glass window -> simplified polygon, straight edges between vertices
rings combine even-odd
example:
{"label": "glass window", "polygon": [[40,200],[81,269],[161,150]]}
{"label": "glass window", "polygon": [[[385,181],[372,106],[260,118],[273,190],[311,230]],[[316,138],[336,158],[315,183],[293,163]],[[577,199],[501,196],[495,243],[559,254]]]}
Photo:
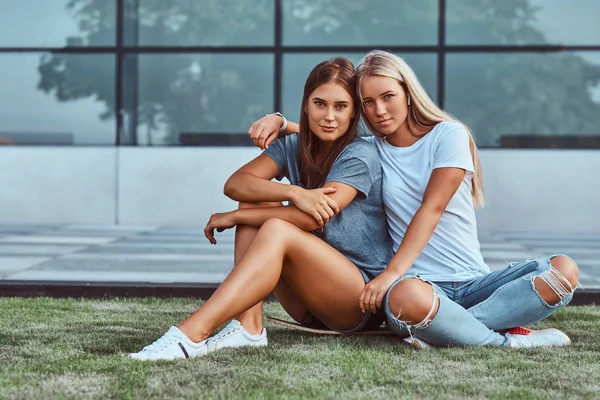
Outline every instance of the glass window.
{"label": "glass window", "polygon": [[437,45],[438,19],[438,0],[379,0],[375,1],[353,0],[283,0],[283,44],[305,46],[348,45]]}
{"label": "glass window", "polygon": [[[283,109],[282,113],[288,118],[293,121],[298,121],[300,114],[300,106],[302,98],[304,85],[305,81],[313,67],[322,61],[338,56],[347,58],[356,65],[362,58],[366,54],[362,53],[333,53],[329,54],[321,53],[319,54],[311,53],[309,54],[285,54],[283,60],[283,76],[282,89]],[[410,53],[401,55],[415,71],[428,93],[435,102],[437,99],[437,54]]]}
{"label": "glass window", "polygon": [[132,45],[181,46],[225,46],[229,45],[246,46],[274,45],[274,0],[231,1],[213,0],[139,0],[137,12],[139,44],[133,35],[127,35],[125,44]]}
{"label": "glass window", "polygon": [[447,55],[446,70],[446,109],[471,127],[479,145],[485,147],[516,147],[508,144],[525,135],[552,135],[583,136],[600,135],[600,52],[561,52],[557,53],[519,53],[453,54]]}
{"label": "glass window", "polygon": [[528,0],[516,2],[512,1],[452,0],[447,0],[446,37],[447,44],[464,45],[515,45],[531,44],[600,45],[600,3],[596,0]]}
{"label": "glass window", "polygon": [[0,137],[3,143],[26,144],[51,144],[111,145],[115,143],[114,96],[115,79],[114,74],[115,58],[111,55],[86,54],[12,53],[0,53],[0,75],[2,81],[0,95]]}
{"label": "glass window", "polygon": [[[128,121],[137,120],[133,124],[136,128],[135,143],[149,145],[182,144],[186,136],[200,134],[247,134],[248,129],[253,122],[273,110],[274,97],[273,74],[273,56],[257,54],[143,54],[138,56],[128,55],[129,61],[137,56],[138,70],[137,77],[125,77],[125,86],[134,81],[137,86],[136,93],[137,111],[126,115]],[[127,85],[125,91],[130,89]]]}
{"label": "glass window", "polygon": [[0,47],[53,47],[74,46],[109,46],[115,44],[116,22],[116,0],[87,1],[75,0],[43,1],[35,0],[21,0],[8,2],[1,6],[0,19]]}

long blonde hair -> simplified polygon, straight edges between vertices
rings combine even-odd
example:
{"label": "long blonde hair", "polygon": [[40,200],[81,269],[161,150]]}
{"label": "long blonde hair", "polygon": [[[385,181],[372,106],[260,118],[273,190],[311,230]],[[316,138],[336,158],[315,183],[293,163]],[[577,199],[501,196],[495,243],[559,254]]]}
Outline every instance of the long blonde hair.
{"label": "long blonde hair", "polygon": [[[364,77],[373,75],[389,77],[398,80],[405,91],[410,100],[407,117],[407,125],[411,134],[417,137],[417,127],[432,127],[441,122],[448,121],[460,123],[468,133],[469,137],[470,150],[474,166],[474,175],[472,179],[472,196],[475,207],[480,207],[484,205],[484,194],[481,167],[476,144],[473,136],[470,130],[466,125],[438,107],[427,94],[415,73],[405,61],[400,57],[386,51],[375,50],[366,55],[360,62],[356,69],[358,95],[362,104],[361,83]],[[363,106],[361,107],[364,122],[373,134],[379,137],[384,137],[372,125],[366,117]]]}

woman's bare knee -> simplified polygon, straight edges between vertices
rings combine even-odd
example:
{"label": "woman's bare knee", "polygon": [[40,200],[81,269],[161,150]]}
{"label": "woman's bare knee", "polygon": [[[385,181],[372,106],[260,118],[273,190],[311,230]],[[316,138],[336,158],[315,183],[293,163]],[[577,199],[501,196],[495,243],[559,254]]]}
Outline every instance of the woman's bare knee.
{"label": "woman's bare knee", "polygon": [[578,286],[578,268],[576,263],[568,257],[562,256],[556,256],[549,260],[551,268],[543,272],[533,279],[535,289],[540,296],[547,304],[552,305],[558,304],[561,299],[569,295]]}
{"label": "woman's bare knee", "polygon": [[260,228],[255,240],[259,238],[259,241],[265,240],[273,246],[283,246],[283,250],[287,252],[288,245],[293,245],[294,237],[295,233],[300,230],[295,225],[278,218],[270,218],[264,222]]}
{"label": "woman's bare knee", "polygon": [[393,287],[389,294],[389,303],[390,309],[395,316],[402,321],[407,323],[416,324],[422,321],[427,317],[432,318],[437,314],[437,297],[431,285],[417,278],[409,278],[400,282]]}
{"label": "woman's bare knee", "polygon": [[576,263],[570,258],[565,256],[557,256],[550,259],[550,263],[554,269],[555,269],[570,283],[573,288],[577,287],[579,280],[579,276],[578,267]]}
{"label": "woman's bare knee", "polygon": [[261,227],[261,231],[266,231],[274,233],[284,233],[296,226],[282,219],[276,218],[270,218],[265,221]]}

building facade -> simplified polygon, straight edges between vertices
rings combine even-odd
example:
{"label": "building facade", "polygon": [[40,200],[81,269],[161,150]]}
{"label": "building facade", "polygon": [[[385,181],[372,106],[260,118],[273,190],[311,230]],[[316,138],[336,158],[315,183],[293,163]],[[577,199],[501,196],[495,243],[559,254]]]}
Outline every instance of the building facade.
{"label": "building facade", "polygon": [[600,232],[600,178],[600,86],[600,3],[594,0],[238,0],[25,0],[3,4],[0,16],[0,110],[0,224],[102,224],[203,226],[210,214],[236,206],[222,195],[222,184],[233,171],[260,152],[251,145],[246,133],[251,123],[267,113],[280,110],[291,120],[297,119],[304,80],[314,64],[333,56],[344,56],[357,63],[370,49],[386,49],[402,56],[413,67],[433,100],[472,128],[481,152],[488,203],[478,214],[480,228],[488,230]]}

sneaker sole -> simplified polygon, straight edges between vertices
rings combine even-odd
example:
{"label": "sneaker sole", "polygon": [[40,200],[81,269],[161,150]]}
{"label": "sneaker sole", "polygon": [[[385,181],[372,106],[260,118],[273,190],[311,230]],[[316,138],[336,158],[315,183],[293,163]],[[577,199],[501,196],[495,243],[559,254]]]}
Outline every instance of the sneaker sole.
{"label": "sneaker sole", "polygon": [[404,343],[405,342],[414,349],[417,350],[431,350],[433,346],[426,345],[422,342],[418,340],[414,340],[409,338],[403,339]]}

